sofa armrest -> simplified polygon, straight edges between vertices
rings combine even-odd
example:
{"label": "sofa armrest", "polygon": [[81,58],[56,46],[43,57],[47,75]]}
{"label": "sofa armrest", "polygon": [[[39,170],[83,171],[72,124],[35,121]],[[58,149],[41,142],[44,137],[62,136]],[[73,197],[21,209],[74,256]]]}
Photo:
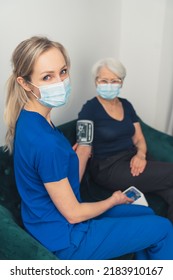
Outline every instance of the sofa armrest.
{"label": "sofa armrest", "polygon": [[157,130],[146,124],[141,120],[140,121],[141,127],[146,140],[149,156],[150,154],[152,158],[156,160],[162,161],[173,162],[173,136],[171,136],[167,134]]}
{"label": "sofa armrest", "polygon": [[50,252],[45,248],[37,241],[24,230],[19,226],[18,226],[9,210],[4,207],[0,204],[0,224],[1,222],[0,231],[0,259],[3,260],[56,260],[57,258],[54,254]]}

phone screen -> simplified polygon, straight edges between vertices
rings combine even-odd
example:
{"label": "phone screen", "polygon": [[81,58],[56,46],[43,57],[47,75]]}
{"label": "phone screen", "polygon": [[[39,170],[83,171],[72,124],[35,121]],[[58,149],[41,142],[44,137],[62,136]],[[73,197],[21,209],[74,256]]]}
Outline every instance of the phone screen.
{"label": "phone screen", "polygon": [[134,201],[141,197],[141,194],[134,189],[132,189],[134,188],[130,189],[125,192],[124,192],[126,196],[134,200]]}

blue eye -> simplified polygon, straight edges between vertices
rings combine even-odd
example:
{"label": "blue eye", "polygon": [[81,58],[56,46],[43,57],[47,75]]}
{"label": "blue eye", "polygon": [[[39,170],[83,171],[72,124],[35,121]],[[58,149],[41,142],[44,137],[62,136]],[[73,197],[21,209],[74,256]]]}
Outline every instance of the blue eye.
{"label": "blue eye", "polygon": [[60,74],[61,76],[66,75],[68,74],[68,70],[69,69],[65,68],[61,70]]}
{"label": "blue eye", "polygon": [[45,75],[47,76],[43,77],[43,80],[46,81],[50,79],[50,75]]}

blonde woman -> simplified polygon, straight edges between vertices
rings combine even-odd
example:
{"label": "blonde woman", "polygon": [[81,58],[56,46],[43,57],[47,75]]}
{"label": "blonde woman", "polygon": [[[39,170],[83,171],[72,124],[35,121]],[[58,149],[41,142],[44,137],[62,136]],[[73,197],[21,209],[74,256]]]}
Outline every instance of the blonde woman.
{"label": "blonde woman", "polygon": [[51,108],[62,106],[67,102],[71,87],[69,74],[70,66],[70,61],[66,51],[61,44],[42,37],[31,37],[18,45],[14,51],[12,58],[13,71],[8,83],[8,87],[5,116],[8,127],[6,141],[6,147],[14,156],[14,163],[16,183],[22,200],[21,205],[22,218],[26,230],[47,248],[62,259],[108,259],[132,252],[136,252],[136,259],[173,259],[173,234],[172,225],[167,219],[155,216],[150,208],[128,205],[132,200],[127,197],[120,191],[115,192],[106,200],[94,203],[82,203],[79,194],[79,168],[77,155],[61,132],[57,130],[51,120]]}

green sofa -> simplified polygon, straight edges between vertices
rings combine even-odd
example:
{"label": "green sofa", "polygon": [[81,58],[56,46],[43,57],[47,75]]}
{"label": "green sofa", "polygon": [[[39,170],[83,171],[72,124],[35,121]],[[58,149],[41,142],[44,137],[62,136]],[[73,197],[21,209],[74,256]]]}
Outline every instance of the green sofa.
{"label": "green sofa", "polygon": [[[16,188],[13,167],[13,160],[12,156],[9,156],[8,152],[4,152],[3,147],[0,147],[0,222],[0,260],[53,260],[57,259],[54,255],[45,248],[24,230],[20,214],[20,198]],[[152,128],[141,121],[142,128],[148,145],[148,149],[152,157],[158,160],[169,161],[173,162],[173,137],[167,135]],[[101,196],[108,195],[100,191],[99,187],[92,182],[87,168],[81,184],[81,196],[86,201],[92,201],[101,199]],[[167,207],[166,203],[158,196],[149,194],[147,197],[149,204],[157,214],[165,216],[166,215]],[[76,120],[73,120],[58,127],[69,140],[72,145],[76,142]],[[133,253],[119,258],[120,259],[133,259]]]}

